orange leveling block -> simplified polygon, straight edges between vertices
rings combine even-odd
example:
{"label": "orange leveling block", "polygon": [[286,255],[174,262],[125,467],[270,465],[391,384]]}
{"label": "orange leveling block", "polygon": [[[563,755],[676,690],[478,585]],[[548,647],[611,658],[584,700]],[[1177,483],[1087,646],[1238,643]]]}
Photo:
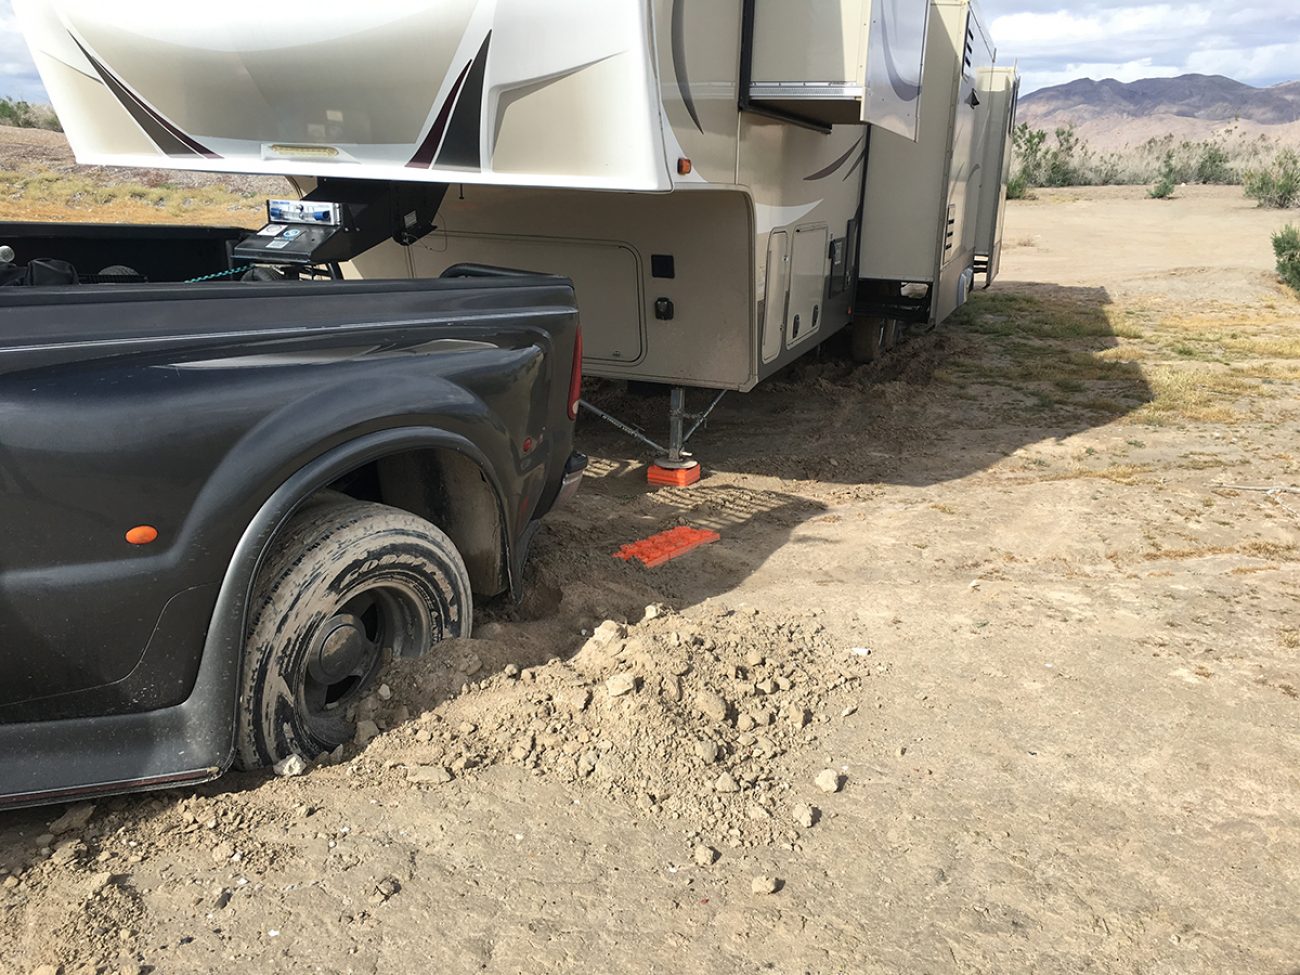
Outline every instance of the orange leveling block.
{"label": "orange leveling block", "polygon": [[718,541],[721,537],[717,532],[680,526],[621,547],[613,556],[626,561],[638,560],[647,568],[654,568],[680,556],[700,546]]}
{"label": "orange leveling block", "polygon": [[647,480],[649,484],[657,486],[669,486],[684,487],[692,485],[698,482],[701,476],[701,467],[697,462],[693,462],[683,467],[661,465],[657,463],[650,466],[647,470]]}

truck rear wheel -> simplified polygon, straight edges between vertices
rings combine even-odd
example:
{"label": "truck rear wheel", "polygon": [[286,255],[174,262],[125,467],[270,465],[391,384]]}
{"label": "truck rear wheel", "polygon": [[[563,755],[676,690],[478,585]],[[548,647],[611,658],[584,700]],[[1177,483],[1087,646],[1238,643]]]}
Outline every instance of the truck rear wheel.
{"label": "truck rear wheel", "polygon": [[450,539],[431,523],[400,509],[349,500],[309,505],[291,521],[260,571],[250,605],[250,625],[243,663],[237,733],[236,764],[244,770],[270,765],[295,754],[311,759],[335,749],[355,735],[354,707],[367,692],[388,658],[420,656],[442,639],[470,636],[473,599],[464,563]]}

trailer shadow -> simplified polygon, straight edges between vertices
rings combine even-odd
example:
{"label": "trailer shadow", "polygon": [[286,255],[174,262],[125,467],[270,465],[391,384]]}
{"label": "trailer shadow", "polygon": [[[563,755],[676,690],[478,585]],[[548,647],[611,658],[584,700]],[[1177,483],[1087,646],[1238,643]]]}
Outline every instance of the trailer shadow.
{"label": "trailer shadow", "polygon": [[[912,335],[879,362],[859,367],[851,361],[845,331],[747,394],[728,395],[690,445],[707,470],[834,484],[896,484],[920,486],[958,479],[988,468],[1030,444],[1058,440],[1117,421],[1154,400],[1154,391],[1123,343],[1141,333],[1113,304],[1106,290],[1016,282],[975,295],[963,310],[933,333]],[[665,396],[636,396],[604,383],[593,395],[604,408],[654,433],[665,427]],[[644,456],[648,452],[588,416],[580,430],[580,443],[589,451],[611,457]],[[695,393],[689,407],[706,403],[704,393]]]}

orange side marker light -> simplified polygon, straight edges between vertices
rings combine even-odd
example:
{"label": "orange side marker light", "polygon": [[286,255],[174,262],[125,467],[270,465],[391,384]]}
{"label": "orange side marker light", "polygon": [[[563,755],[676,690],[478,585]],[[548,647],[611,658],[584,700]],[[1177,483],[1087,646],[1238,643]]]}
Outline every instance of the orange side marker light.
{"label": "orange side marker light", "polygon": [[128,543],[139,546],[149,544],[157,540],[159,533],[155,527],[148,525],[141,525],[133,528],[126,532],[125,538]]}

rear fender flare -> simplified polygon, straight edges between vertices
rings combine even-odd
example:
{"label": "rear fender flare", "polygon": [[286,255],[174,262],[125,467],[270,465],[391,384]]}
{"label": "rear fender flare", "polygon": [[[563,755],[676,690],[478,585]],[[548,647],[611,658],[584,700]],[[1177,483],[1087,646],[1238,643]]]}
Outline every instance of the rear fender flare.
{"label": "rear fender flare", "polygon": [[[361,465],[404,451],[433,448],[454,450],[472,460],[482,471],[495,496],[503,526],[507,523],[500,482],[483,452],[463,437],[437,429],[408,427],[380,431],[336,447],[300,469],[277,488],[257,512],[240,537],[221,584],[204,645],[199,672],[190,697],[180,708],[187,713],[186,727],[194,751],[211,758],[205,764],[225,770],[233,760],[237,699],[249,600],[258,569],[283,526],[310,496]],[[508,532],[504,533],[504,557],[512,588],[517,585]]]}

